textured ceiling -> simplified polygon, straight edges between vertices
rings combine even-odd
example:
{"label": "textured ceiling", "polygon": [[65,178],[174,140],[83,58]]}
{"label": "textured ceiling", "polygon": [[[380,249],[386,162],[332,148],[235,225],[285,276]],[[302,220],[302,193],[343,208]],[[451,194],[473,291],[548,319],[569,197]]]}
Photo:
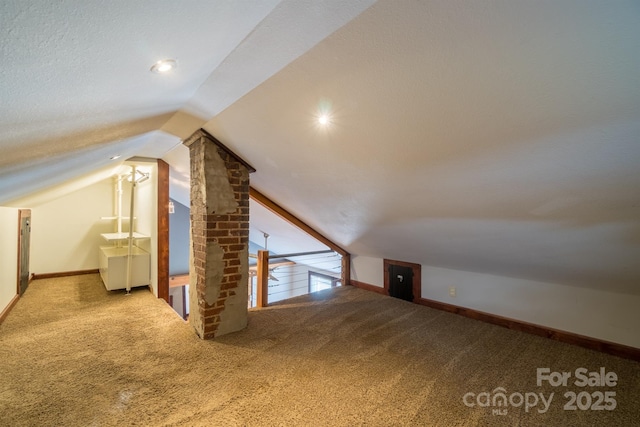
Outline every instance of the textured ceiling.
{"label": "textured ceiling", "polygon": [[[118,154],[164,157],[172,166],[172,188],[185,188],[187,170],[178,140],[202,126],[257,168],[251,184],[354,254],[391,258],[450,268],[640,294],[640,49],[640,7],[637,2],[531,1],[255,1],[5,2],[0,5],[3,65],[0,69],[0,203],[12,203],[16,198],[110,165],[108,156]],[[149,73],[150,64],[164,57],[177,58],[180,67],[169,77]],[[331,125],[322,129],[315,120],[322,111],[331,115]]]}

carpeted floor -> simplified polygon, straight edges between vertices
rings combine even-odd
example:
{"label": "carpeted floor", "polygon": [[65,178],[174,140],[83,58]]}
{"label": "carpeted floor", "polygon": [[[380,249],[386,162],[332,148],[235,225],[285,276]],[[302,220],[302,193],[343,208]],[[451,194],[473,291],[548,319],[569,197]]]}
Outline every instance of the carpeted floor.
{"label": "carpeted floor", "polygon": [[[0,328],[0,426],[165,426],[279,426],[393,426],[397,425],[452,426],[637,426],[640,422],[640,364],[634,362],[479,322],[350,287],[339,288],[289,300],[251,313],[247,330],[212,341],[201,341],[171,308],[142,288],[131,295],[105,291],[97,275],[34,281]],[[574,385],[576,369],[583,367],[596,372],[602,367],[617,374],[617,386],[581,387]],[[536,385],[536,368],[572,372],[567,386]],[[485,406],[501,391],[508,397],[506,406]],[[573,391],[583,409],[563,410]],[[602,399],[610,391],[602,405],[616,409],[594,410],[588,404]],[[539,393],[547,400],[554,394],[546,412]]]}

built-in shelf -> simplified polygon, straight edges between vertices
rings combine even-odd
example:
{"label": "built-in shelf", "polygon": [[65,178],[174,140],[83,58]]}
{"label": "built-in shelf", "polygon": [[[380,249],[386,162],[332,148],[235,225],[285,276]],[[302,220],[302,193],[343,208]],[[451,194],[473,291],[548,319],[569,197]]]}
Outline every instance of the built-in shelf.
{"label": "built-in shelf", "polygon": [[100,248],[99,269],[102,280],[107,290],[126,289],[127,283],[128,263],[131,262],[131,287],[150,285],[150,254],[136,246],[132,247],[130,261],[128,247],[101,246]]}
{"label": "built-in shelf", "polygon": [[[109,241],[125,240],[129,238],[129,234],[128,232],[124,233],[125,232],[121,233],[104,233],[100,235],[106,240]],[[133,232],[132,235],[133,239],[147,239],[150,237],[148,236],[137,232]]]}
{"label": "built-in shelf", "polygon": [[[129,220],[129,218],[128,216],[124,217],[126,216],[117,217],[119,216],[104,216],[99,218],[102,220],[115,220],[119,218],[123,220]],[[134,220],[138,218],[136,217],[134,217]]]}

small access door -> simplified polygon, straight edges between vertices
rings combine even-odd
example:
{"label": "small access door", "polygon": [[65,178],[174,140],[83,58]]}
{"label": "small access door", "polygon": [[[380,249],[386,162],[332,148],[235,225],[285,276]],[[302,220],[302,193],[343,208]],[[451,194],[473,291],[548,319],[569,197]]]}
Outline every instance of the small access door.
{"label": "small access door", "polygon": [[29,260],[30,244],[31,222],[31,211],[27,209],[21,209],[19,212],[19,226],[18,259],[18,293],[22,296],[26,290],[29,283]]}
{"label": "small access door", "polygon": [[412,267],[391,264],[388,269],[389,273],[389,295],[401,299],[412,302],[414,298],[413,291],[413,271]]}

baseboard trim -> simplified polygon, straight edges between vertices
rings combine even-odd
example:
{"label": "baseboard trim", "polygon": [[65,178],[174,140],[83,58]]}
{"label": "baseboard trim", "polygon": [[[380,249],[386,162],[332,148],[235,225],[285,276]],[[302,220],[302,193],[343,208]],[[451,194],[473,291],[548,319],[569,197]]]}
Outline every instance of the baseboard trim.
{"label": "baseboard trim", "polygon": [[366,283],[353,280],[351,280],[350,283],[352,286],[383,295],[387,295],[388,297],[388,292],[385,288],[372,285]]}
{"label": "baseboard trim", "polygon": [[601,352],[637,361],[640,361],[640,349],[620,344],[581,335],[574,333],[534,324],[468,308],[462,307],[427,299],[421,298],[416,303],[433,308],[449,312],[473,319],[515,330],[531,334]]}
{"label": "baseboard trim", "polygon": [[2,311],[0,314],[0,323],[2,323],[16,304],[18,301],[20,297],[17,293],[9,303]]}
{"label": "baseboard trim", "polygon": [[[418,298],[414,303],[436,309],[460,315],[469,318],[500,326],[505,328],[543,337],[565,343],[636,361],[640,361],[640,349],[624,345],[543,326],[463,307],[423,298]],[[360,282],[354,282],[352,279],[351,283],[356,287],[385,295],[384,289]]]}
{"label": "baseboard trim", "polygon": [[48,273],[38,274],[32,273],[32,280],[46,279],[53,278],[72,276],[81,275],[91,274],[95,274],[99,273],[99,269],[91,269],[87,270],[83,270],[73,271],[62,272]]}

